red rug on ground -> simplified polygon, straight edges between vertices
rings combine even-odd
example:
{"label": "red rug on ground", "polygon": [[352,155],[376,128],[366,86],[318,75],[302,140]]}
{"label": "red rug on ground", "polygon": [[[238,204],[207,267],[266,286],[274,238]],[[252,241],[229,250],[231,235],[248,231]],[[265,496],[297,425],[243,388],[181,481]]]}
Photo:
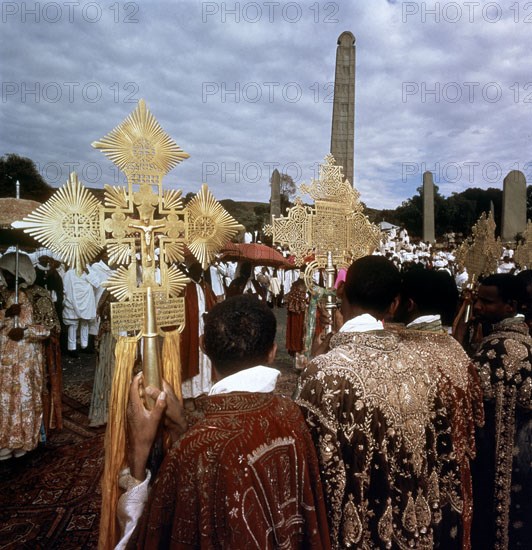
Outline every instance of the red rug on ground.
{"label": "red rug on ground", "polygon": [[99,518],[101,502],[100,480],[104,463],[103,446],[104,428],[88,428],[88,408],[91,393],[82,383],[71,388],[66,387],[63,402],[65,425],[62,432],[51,432],[47,444],[20,458],[0,462],[0,549],[76,549],[97,547]]}

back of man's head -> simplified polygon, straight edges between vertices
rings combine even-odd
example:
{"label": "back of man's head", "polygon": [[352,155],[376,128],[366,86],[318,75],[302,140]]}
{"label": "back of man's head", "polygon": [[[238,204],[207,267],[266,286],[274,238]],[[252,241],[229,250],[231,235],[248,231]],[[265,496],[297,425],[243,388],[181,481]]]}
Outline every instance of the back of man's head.
{"label": "back of man's head", "polygon": [[276,330],[276,319],[270,308],[252,296],[248,295],[233,296],[216,305],[205,317],[203,341],[204,350],[216,369],[221,375],[225,376],[244,369],[258,365],[267,360],[268,356],[274,345]]}
{"label": "back of man's head", "polygon": [[[415,314],[406,320],[406,323],[421,315],[441,315],[442,324],[447,325],[452,324],[459,297],[455,281],[446,271],[436,271],[424,269],[414,269],[407,272],[403,273],[401,288],[401,301],[402,305],[409,300],[413,301]],[[403,307],[399,308],[404,311]]]}
{"label": "back of man's head", "polygon": [[201,280],[203,274],[203,270],[201,265],[199,262],[195,262],[189,266],[188,269],[188,273],[192,281],[199,283]]}
{"label": "back of man's head", "polygon": [[239,272],[239,277],[245,278],[246,280],[250,278],[253,270],[251,263],[247,262],[245,262],[241,264]]}
{"label": "back of man's head", "polygon": [[366,256],[355,261],[348,269],[344,289],[344,295],[349,304],[380,318],[385,314],[400,291],[401,278],[397,267],[389,260],[381,256]]}
{"label": "back of man's head", "polygon": [[527,269],[519,272],[516,276],[519,279],[523,282],[526,287],[528,295],[529,295],[529,300],[532,296],[532,271],[531,269]]}

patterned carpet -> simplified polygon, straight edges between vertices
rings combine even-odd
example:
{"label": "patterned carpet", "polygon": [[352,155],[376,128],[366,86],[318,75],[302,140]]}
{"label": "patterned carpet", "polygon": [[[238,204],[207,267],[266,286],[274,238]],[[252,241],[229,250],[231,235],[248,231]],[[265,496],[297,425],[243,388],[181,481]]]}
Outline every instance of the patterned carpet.
{"label": "patterned carpet", "polygon": [[103,467],[103,428],[88,428],[88,411],[90,400],[90,384],[86,383],[66,385],[63,398],[64,428],[62,432],[52,432],[46,445],[18,459],[13,459],[0,463],[0,549],[67,549],[96,548],[101,497],[99,482]]}

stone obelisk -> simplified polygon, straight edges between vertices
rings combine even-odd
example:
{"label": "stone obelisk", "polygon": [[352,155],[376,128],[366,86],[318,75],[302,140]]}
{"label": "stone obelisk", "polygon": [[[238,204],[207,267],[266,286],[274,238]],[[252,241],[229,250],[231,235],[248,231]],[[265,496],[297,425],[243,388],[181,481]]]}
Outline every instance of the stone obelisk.
{"label": "stone obelisk", "polygon": [[430,171],[423,172],[423,241],[428,242],[435,242],[435,225],[434,202],[434,189],[433,176]]}
{"label": "stone obelisk", "polygon": [[282,216],[281,215],[280,184],[280,175],[279,170],[275,169],[272,174],[271,179],[271,188],[270,211],[270,222],[273,223],[273,218]]}
{"label": "stone obelisk", "polygon": [[501,238],[503,242],[513,242],[517,234],[522,233],[526,230],[527,221],[526,192],[526,179],[523,173],[517,170],[511,170],[504,179],[503,184],[503,194],[502,225]]}
{"label": "stone obelisk", "polygon": [[351,32],[345,31],[338,37],[336,59],[331,140],[331,153],[335,159],[337,164],[343,167],[344,176],[353,184],[354,170],[354,135],[355,113],[355,64],[356,54],[355,37]]}

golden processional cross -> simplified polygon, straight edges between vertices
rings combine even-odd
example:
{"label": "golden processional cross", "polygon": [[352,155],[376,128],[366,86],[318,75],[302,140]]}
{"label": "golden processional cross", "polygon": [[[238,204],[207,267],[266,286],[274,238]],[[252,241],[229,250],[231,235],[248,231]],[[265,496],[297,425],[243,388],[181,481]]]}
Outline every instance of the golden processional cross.
{"label": "golden processional cross", "polygon": [[296,264],[302,264],[307,256],[314,255],[315,260],[308,264],[305,274],[306,287],[312,289],[312,276],[315,269],[324,268],[327,276],[327,307],[331,313],[335,306],[333,292],[335,267],[347,267],[355,259],[372,253],[378,247],[381,236],[380,230],[364,215],[359,193],[343,175],[342,167],[337,165],[333,156],[329,154],[320,166],[318,179],[313,179],[311,185],[302,185],[299,191],[309,194],[314,201],[314,207],[305,206],[300,198],[296,199],[296,205],[288,210],[287,216],[273,219],[273,224],[267,229],[274,243],[286,245],[294,256]]}
{"label": "golden processional cross", "polygon": [[[469,277],[467,288],[469,292],[473,291],[480,277],[489,275],[497,272],[498,260],[500,258],[503,248],[500,239],[495,237],[495,232],[496,226],[492,211],[487,215],[483,212],[472,229],[472,233],[469,239],[463,242],[457,251],[456,256],[457,263],[465,266]],[[470,321],[472,313],[472,304],[468,303],[465,309],[463,318],[465,323]]]}
{"label": "golden processional cross", "polygon": [[[188,279],[175,264],[184,261],[185,244],[205,270],[219,249],[242,228],[213,197],[206,186],[184,207],[180,191],[163,189],[162,178],[169,170],[188,157],[165,132],[141,100],[135,110],[117,127],[93,146],[100,150],[126,174],[127,187],[114,187],[106,185],[103,205],[80,183],[76,174],[46,202],[16,226],[21,228],[58,254],[79,273],[103,248],[107,251],[110,264],[120,266],[104,285],[119,302],[111,303],[111,327],[117,341],[115,352],[116,364],[110,399],[109,414],[105,443],[105,465],[102,480],[102,504],[99,545],[101,549],[114,548],[118,537],[116,507],[119,495],[118,474],[126,459],[126,407],[137,342],[141,340],[144,377],[144,384],[161,388],[161,369],[176,393],[180,397],[179,332],[183,329],[185,321],[184,299],[180,295]],[[161,336],[165,336],[161,352]]]}
{"label": "golden processional cross", "polygon": [[532,222],[528,220],[527,226],[525,231],[522,236],[523,238],[522,242],[518,245],[514,256],[517,263],[521,269],[532,269]]}
{"label": "golden processional cross", "polygon": [[105,285],[117,301],[111,305],[111,324],[114,335],[135,334],[143,343],[143,366],[146,382],[160,387],[160,368],[155,337],[164,335],[162,328],[175,327],[181,332],[185,323],[184,300],[180,295],[188,280],[176,264],[184,261],[185,243],[205,270],[216,252],[242,228],[214,198],[206,186],[184,208],[180,191],[163,189],[162,177],[184,159],[190,157],[165,133],[142,99],[135,110],[117,127],[93,146],[101,151],[126,174],[127,187],[106,185],[103,205],[80,183],[76,174],[44,204],[22,221],[15,224],[64,258],[65,262],[79,272],[105,247],[111,264],[120,265]]}
{"label": "golden processional cross", "polygon": [[487,216],[484,212],[473,227],[471,237],[461,245],[456,254],[456,262],[465,266],[469,275],[470,284],[474,284],[481,276],[486,276],[497,272],[498,261],[502,253],[502,244],[499,238],[495,238],[495,233],[496,225],[491,211]]}

